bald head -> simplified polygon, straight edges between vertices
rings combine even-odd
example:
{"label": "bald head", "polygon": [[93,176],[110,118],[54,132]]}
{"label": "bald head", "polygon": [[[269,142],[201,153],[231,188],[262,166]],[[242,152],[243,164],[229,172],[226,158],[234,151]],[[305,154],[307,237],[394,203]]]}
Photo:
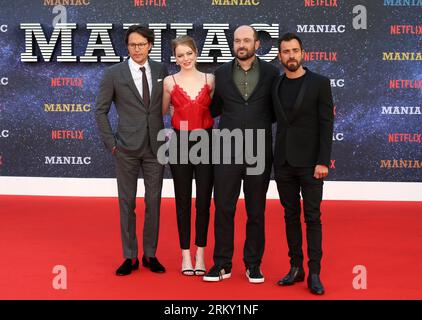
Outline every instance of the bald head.
{"label": "bald head", "polygon": [[234,33],[234,37],[236,38],[236,34],[239,34],[248,36],[252,37],[255,41],[258,40],[258,32],[252,27],[248,25],[242,25],[235,29]]}
{"label": "bald head", "polygon": [[255,29],[250,26],[242,25],[237,28],[234,33],[234,41],[233,48],[235,55],[238,60],[245,61],[249,61],[253,60],[255,56],[255,52],[259,46],[259,41],[257,38],[257,33]]}

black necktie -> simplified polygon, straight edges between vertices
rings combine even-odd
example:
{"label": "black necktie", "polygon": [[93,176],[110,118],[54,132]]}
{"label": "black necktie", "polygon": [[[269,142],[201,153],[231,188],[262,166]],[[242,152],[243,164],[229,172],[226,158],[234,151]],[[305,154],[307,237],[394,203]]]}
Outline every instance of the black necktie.
{"label": "black necktie", "polygon": [[142,72],[142,85],[143,91],[142,96],[144,103],[145,107],[149,107],[150,100],[150,96],[148,83],[146,74],[146,70],[145,67],[140,67],[140,69]]}

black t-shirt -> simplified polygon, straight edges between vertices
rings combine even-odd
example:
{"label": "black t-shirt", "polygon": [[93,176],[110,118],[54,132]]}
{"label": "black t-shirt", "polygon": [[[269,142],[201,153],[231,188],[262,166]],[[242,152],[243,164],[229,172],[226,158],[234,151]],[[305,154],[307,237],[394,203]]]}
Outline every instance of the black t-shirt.
{"label": "black t-shirt", "polygon": [[286,114],[289,114],[292,110],[298,94],[304,79],[306,72],[304,75],[298,78],[292,79],[285,77],[284,78],[279,90],[280,90],[279,95],[281,101],[285,110]]}

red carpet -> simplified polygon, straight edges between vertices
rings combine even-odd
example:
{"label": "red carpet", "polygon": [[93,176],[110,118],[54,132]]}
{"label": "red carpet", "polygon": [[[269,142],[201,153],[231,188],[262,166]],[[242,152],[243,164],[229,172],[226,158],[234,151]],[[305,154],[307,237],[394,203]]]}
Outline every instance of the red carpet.
{"label": "red carpet", "polygon": [[[245,216],[244,201],[239,201],[236,219],[236,239],[232,278],[219,283],[204,283],[200,277],[183,277],[180,273],[181,254],[179,250],[174,203],[174,199],[163,199],[159,247],[157,256],[167,269],[167,273],[162,275],[154,274],[143,268],[126,277],[115,277],[114,271],[122,261],[119,228],[119,220],[117,199],[104,198],[25,197],[15,196],[0,196],[0,299],[242,299],[391,299],[422,299],[422,202],[381,202],[327,201],[323,202],[324,256],[321,277],[326,288],[326,294],[322,297],[315,297],[309,293],[304,282],[291,287],[278,287],[276,281],[287,272],[289,267],[281,206],[277,200],[268,200],[266,218],[266,248],[262,267],[266,280],[264,284],[254,285],[248,283],[244,273],[242,256],[245,227]],[[54,265],[64,265],[67,269],[67,290],[57,290],[52,287]],[[352,285],[355,265],[364,265],[367,269],[367,290],[355,290]],[[212,265],[213,233],[213,212],[207,251],[207,268]],[[143,222],[143,200],[138,200],[138,231]]]}

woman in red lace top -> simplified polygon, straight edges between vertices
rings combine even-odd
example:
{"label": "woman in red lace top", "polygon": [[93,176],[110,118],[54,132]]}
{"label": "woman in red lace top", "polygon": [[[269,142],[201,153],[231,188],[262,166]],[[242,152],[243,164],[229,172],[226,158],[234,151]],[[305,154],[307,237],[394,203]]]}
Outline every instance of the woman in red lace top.
{"label": "woman in red lace top", "polygon": [[[204,250],[206,246],[210,212],[210,206],[213,183],[213,171],[211,155],[211,132],[214,122],[209,109],[214,88],[214,75],[203,73],[197,70],[196,63],[198,51],[194,40],[188,36],[181,36],[172,41],[173,52],[176,58],[176,64],[180,66],[179,72],[164,79],[163,88],[163,114],[167,113],[171,102],[172,125],[174,130],[170,142],[170,166],[174,183],[177,219],[180,245],[182,252],[182,274],[188,276],[196,275],[201,276],[205,273]],[[193,268],[190,250],[191,213],[192,193],[192,181],[195,176],[196,198],[195,244],[197,248],[195,256],[195,268]],[[204,140],[208,150],[202,150],[198,153],[194,152],[196,159],[192,159],[191,149],[198,141],[187,141],[187,136],[191,133],[205,135],[208,141]],[[172,151],[176,156],[172,161]]]}

